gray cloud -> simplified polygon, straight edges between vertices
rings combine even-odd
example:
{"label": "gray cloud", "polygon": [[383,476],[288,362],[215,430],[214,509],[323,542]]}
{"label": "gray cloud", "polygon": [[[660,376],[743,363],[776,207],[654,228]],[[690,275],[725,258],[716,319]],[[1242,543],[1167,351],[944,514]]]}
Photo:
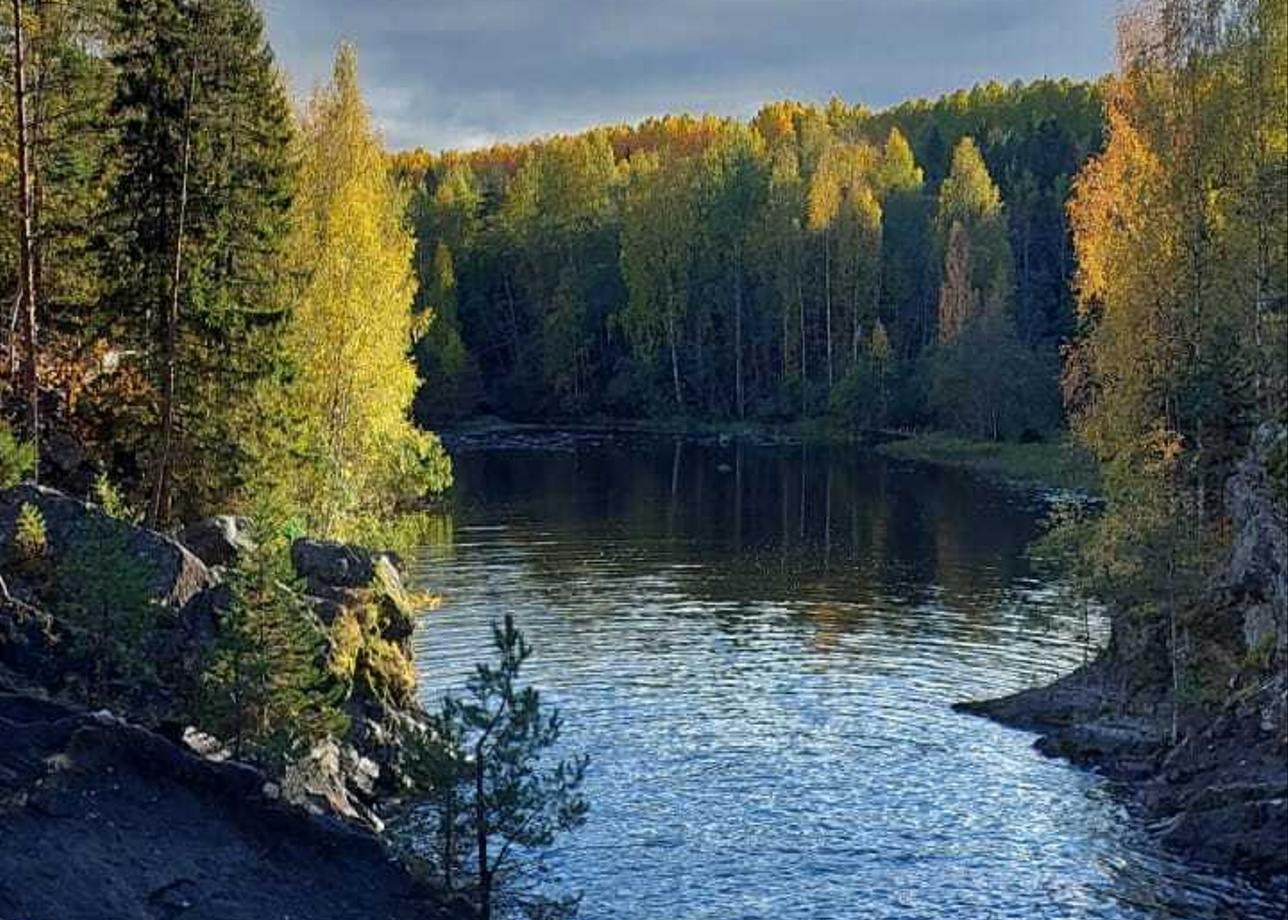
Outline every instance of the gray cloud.
{"label": "gray cloud", "polygon": [[1092,77],[1110,69],[1115,0],[634,0],[309,0],[263,0],[273,44],[298,94],[327,76],[336,42],[346,38],[358,45],[364,89],[391,146],[461,147],[578,129],[605,122],[633,122],[649,115],[685,111],[749,116],[762,102],[786,97],[823,102],[833,94],[877,108],[909,97],[933,95],[984,80],[1057,76]]}

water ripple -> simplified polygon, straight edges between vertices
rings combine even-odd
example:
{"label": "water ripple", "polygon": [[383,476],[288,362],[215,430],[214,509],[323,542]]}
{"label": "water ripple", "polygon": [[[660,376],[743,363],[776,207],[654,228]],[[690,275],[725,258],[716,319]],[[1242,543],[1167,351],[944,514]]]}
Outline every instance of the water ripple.
{"label": "water ripple", "polygon": [[[1084,661],[1104,635],[1104,623],[1028,567],[1022,551],[1037,527],[1032,505],[964,480],[856,459],[768,451],[727,454],[716,446],[675,448],[670,444],[470,452],[460,467],[454,543],[425,549],[416,578],[445,601],[416,632],[416,649],[426,701],[462,683],[486,651],[491,619],[512,612],[537,649],[529,677],[566,713],[565,745],[594,754],[586,787],[593,809],[587,825],[561,842],[550,860],[554,878],[585,893],[581,915],[592,920],[1008,918],[1025,919],[1282,918],[1283,904],[1236,879],[1203,876],[1157,852],[1105,780],[1035,754],[1031,736],[952,712],[954,700],[1000,694],[1049,680]],[[717,477],[717,461],[738,471]]]}

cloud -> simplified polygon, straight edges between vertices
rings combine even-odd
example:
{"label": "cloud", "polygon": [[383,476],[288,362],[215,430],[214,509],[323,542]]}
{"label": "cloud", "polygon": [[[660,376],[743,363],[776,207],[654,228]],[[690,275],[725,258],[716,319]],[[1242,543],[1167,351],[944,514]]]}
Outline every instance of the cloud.
{"label": "cloud", "polygon": [[633,122],[649,115],[683,111],[749,116],[763,102],[780,97],[822,101],[833,95],[878,108],[912,96],[934,95],[983,80],[1056,76],[1093,77],[1110,68],[1115,0],[639,0],[402,0],[264,0],[271,41],[300,94],[328,75],[335,43],[346,38],[358,46],[364,86],[377,121],[392,146],[461,147],[578,129],[605,122]]}

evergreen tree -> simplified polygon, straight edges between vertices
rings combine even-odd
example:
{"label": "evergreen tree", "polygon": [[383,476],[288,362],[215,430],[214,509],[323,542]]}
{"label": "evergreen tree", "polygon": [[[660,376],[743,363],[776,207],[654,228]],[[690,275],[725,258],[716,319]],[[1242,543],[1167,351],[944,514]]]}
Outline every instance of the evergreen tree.
{"label": "evergreen tree", "polygon": [[[558,711],[544,707],[537,689],[520,685],[521,669],[533,651],[509,615],[492,627],[498,662],[479,664],[465,700],[448,699],[437,718],[438,752],[422,762],[438,811],[438,837],[444,844],[443,868],[452,871],[459,847],[468,849],[473,864],[480,917],[490,920],[513,863],[522,854],[534,859],[562,833],[583,824],[589,807],[580,791],[589,759],[584,756],[560,760],[550,766],[542,763],[543,756],[559,741],[562,724]],[[509,892],[516,902],[526,900],[522,892]],[[436,739],[421,739],[432,745]]]}
{"label": "evergreen tree", "polygon": [[263,549],[246,556],[228,576],[232,600],[221,619],[218,638],[201,678],[198,711],[202,726],[230,747],[233,758],[251,756],[278,771],[322,737],[343,732],[347,720],[338,707],[339,685],[326,668],[327,634],[302,595],[291,587],[292,575],[288,561]]}
{"label": "evergreen tree", "polygon": [[111,115],[118,129],[115,154],[119,171],[112,190],[114,256],[111,298],[119,337],[144,357],[154,394],[147,402],[157,410],[134,446],[151,468],[150,518],[161,521],[193,514],[222,502],[240,483],[257,416],[242,411],[256,385],[272,368],[275,352],[274,332],[283,314],[277,284],[292,180],[289,113],[259,12],[249,0],[211,0],[197,5],[171,0],[120,0],[113,43],[118,80]]}

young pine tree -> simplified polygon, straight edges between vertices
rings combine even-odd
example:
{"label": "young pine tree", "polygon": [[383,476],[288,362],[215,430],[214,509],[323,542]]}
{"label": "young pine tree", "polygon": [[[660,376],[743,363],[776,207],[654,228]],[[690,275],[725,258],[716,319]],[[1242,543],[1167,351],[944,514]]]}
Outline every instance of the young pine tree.
{"label": "young pine tree", "polygon": [[[480,917],[491,920],[497,900],[520,852],[529,856],[552,843],[558,834],[583,824],[589,805],[580,792],[589,760],[584,756],[560,760],[549,766],[542,759],[559,740],[562,723],[558,711],[543,706],[537,689],[519,684],[521,670],[532,651],[509,614],[502,623],[493,625],[493,640],[500,659],[496,664],[479,664],[465,700],[447,699],[434,724],[433,755],[422,763],[437,820],[440,856],[445,875],[471,858]],[[539,899],[546,907],[570,907],[576,900],[557,902]],[[510,892],[519,904],[525,899],[519,892]]]}
{"label": "young pine tree", "polygon": [[203,727],[228,744],[234,757],[251,756],[278,770],[315,740],[344,730],[345,718],[336,705],[342,689],[326,668],[327,639],[323,628],[300,595],[290,587],[289,564],[264,549],[242,561],[229,577],[233,601],[223,620],[217,644],[202,675],[199,706]]}

